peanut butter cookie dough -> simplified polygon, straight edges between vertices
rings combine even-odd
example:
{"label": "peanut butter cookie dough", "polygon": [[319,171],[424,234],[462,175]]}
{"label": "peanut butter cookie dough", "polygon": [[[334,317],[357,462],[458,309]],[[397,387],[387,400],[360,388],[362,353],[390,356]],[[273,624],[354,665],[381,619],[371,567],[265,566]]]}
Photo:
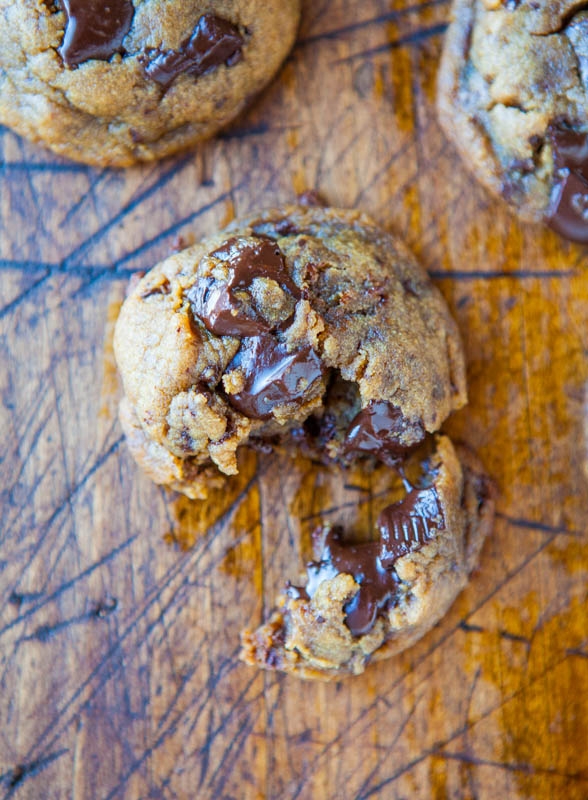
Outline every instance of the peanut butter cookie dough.
{"label": "peanut butter cookie dough", "polygon": [[588,14],[583,3],[573,0],[538,2],[530,0],[455,0],[452,23],[448,32],[439,79],[438,106],[442,125],[474,175],[494,194],[503,198],[526,221],[544,221],[565,238],[588,243]]}
{"label": "peanut butter cookie dough", "polygon": [[343,463],[359,455],[374,454],[393,461],[440,427],[449,414],[466,403],[464,359],[457,328],[440,293],[403,244],[356,211],[294,206],[272,210],[234,223],[220,233],[163,261],[138,282],[122,307],[115,334],[115,352],[125,392],[120,417],[134,457],[153,480],[196,498],[205,498],[209,489],[238,471],[237,450],[242,445],[288,444],[324,461]]}
{"label": "peanut butter cookie dough", "polygon": [[274,75],[293,45],[299,20],[300,0],[213,0],[190,2],[155,0],[112,0],[106,4],[91,0],[37,0],[33,2],[0,0],[0,122],[33,141],[41,142],[58,153],[80,161],[103,166],[126,166],[167,156],[212,135],[234,118]]}

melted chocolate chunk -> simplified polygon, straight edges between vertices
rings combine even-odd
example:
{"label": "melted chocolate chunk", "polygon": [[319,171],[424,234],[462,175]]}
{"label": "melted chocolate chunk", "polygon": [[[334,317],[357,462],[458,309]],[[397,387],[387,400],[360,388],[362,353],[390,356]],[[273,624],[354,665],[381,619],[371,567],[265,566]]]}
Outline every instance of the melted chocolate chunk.
{"label": "melted chocolate chunk", "polygon": [[393,566],[398,559],[421,548],[434,536],[435,532],[446,527],[436,487],[430,487],[423,489],[412,489],[402,501],[390,505],[381,512],[377,524],[380,536],[380,541],[355,544],[342,544],[340,529],[320,529],[315,534],[325,536],[320,561],[309,564],[306,591],[311,598],[320,583],[341,573],[350,574],[359,585],[359,590],[345,608],[346,616],[345,622],[353,635],[358,636],[368,633],[374,625],[378,612],[386,608],[395,596],[399,579]]}
{"label": "melted chocolate chunk", "polygon": [[270,334],[265,333],[258,336],[244,339],[240,349],[226,370],[238,368],[244,373],[245,383],[242,391],[237,394],[228,395],[228,399],[232,406],[249,418],[265,420],[270,418],[275,407],[291,402],[303,401],[313,384],[325,375],[325,368],[318,354],[309,346],[288,354],[286,347]]}
{"label": "melted chocolate chunk", "polygon": [[220,248],[209,255],[225,262],[230,266],[230,275],[227,283],[220,283],[211,278],[200,281],[186,293],[194,313],[209,331],[218,336],[230,335],[244,337],[255,336],[270,330],[272,326],[255,314],[254,310],[246,310],[235,293],[238,289],[247,289],[255,278],[265,278],[273,280],[298,300],[300,291],[289,275],[282,253],[276,243],[268,237],[259,236],[253,245],[250,240],[235,238],[229,240]]}
{"label": "melted chocolate chunk", "polygon": [[561,183],[556,186],[552,198],[552,202],[547,221],[549,226],[560,235],[573,241],[581,243],[588,243],[588,182],[573,172],[568,172]]}
{"label": "melted chocolate chunk", "polygon": [[139,60],[146,76],[166,88],[180,75],[184,74],[197,78],[225,63],[229,66],[236,64],[241,58],[244,41],[236,26],[226,20],[211,14],[204,14],[199,20],[191,36],[182,43],[178,51],[171,50],[163,51],[159,48],[147,51]]}
{"label": "melted chocolate chunk", "polygon": [[380,559],[380,542],[372,542],[353,544],[342,544],[341,539],[342,532],[339,528],[327,529],[320,561],[309,564],[309,579],[306,591],[311,596],[322,581],[332,578],[341,573],[350,574],[361,587],[345,608],[346,616],[345,622],[353,635],[358,636],[368,633],[374,625],[378,612],[387,606],[395,596],[399,579],[394,570],[385,568]]}
{"label": "melted chocolate chunk", "polygon": [[63,41],[59,51],[65,64],[70,67],[76,67],[88,60],[93,59],[107,60],[122,49],[122,43],[131,26],[134,14],[134,8],[131,0],[110,0],[106,3],[95,0],[60,0],[67,19]]}
{"label": "melted chocolate chunk", "polygon": [[547,221],[550,227],[561,235],[571,240],[588,244],[588,135],[554,126],[549,133],[551,139],[556,170],[555,175],[555,186],[552,194],[550,207],[547,213]]}
{"label": "melted chocolate chunk", "polygon": [[[388,403],[381,401],[371,401],[352,421],[347,432],[345,443],[346,452],[358,451],[375,456],[387,463],[395,461],[404,456],[406,452],[425,438],[425,432],[420,422],[412,422],[406,419],[398,408]],[[401,436],[410,438],[410,445],[403,445],[398,441]]]}
{"label": "melted chocolate chunk", "polygon": [[444,529],[445,525],[444,517],[436,488],[433,486],[425,489],[414,489],[401,501],[385,508],[378,517],[377,526],[380,532],[381,544],[380,560],[384,567],[390,567],[402,556],[419,549],[431,539],[437,530]]}
{"label": "melted chocolate chunk", "polygon": [[584,179],[588,180],[588,134],[577,132],[560,127],[553,127],[549,133],[552,144],[555,165],[557,170],[566,169],[571,170],[582,176]]}

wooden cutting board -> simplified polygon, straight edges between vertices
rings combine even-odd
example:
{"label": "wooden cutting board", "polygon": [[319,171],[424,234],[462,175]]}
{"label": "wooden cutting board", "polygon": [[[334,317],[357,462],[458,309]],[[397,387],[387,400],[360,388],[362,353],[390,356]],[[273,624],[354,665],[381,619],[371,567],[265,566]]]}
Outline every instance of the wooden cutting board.
{"label": "wooden cutting board", "polygon": [[[521,798],[588,798],[588,633],[587,590],[588,550],[588,252],[539,227],[523,226],[472,181],[439,129],[434,110],[435,78],[450,5],[446,0],[307,0],[298,45],[277,80],[250,110],[217,140],[175,160],[127,171],[96,170],[59,159],[4,130],[0,134],[1,499],[0,568],[0,795],[21,798],[218,798],[292,800],[296,798]],[[334,205],[359,207],[408,240],[449,301],[465,339],[471,404],[451,420],[447,430],[476,447],[499,486],[498,518],[476,574],[445,619],[411,651],[336,685],[314,685],[248,668],[237,661],[239,629],[262,620],[284,580],[296,576],[308,552],[309,531],[321,515],[367,527],[384,477],[327,475],[306,462],[248,456],[241,477],[204,507],[163,491],[140,474],[126,450],[116,416],[118,389],[112,349],[113,327],[129,275],[165,257],[180,235],[187,242],[259,207],[282,203],[308,188],[317,189]]]}

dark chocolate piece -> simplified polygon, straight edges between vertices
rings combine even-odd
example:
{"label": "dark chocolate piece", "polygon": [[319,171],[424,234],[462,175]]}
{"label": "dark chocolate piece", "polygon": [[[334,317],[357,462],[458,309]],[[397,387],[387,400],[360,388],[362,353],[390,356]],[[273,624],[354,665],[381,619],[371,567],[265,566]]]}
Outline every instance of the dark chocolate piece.
{"label": "dark chocolate piece", "polygon": [[110,0],[106,3],[95,0],[60,0],[67,19],[63,41],[59,52],[65,64],[70,67],[76,67],[90,59],[108,60],[114,54],[121,51],[123,39],[130,29],[134,14],[134,7],[131,0]]}
{"label": "dark chocolate piece", "polygon": [[340,528],[318,530],[318,534],[325,536],[320,561],[309,564],[306,591],[311,597],[320,583],[341,573],[350,574],[361,588],[345,607],[346,617],[345,621],[354,637],[368,633],[374,625],[378,612],[388,606],[395,596],[399,579],[393,567],[398,559],[423,547],[433,536],[435,532],[446,527],[436,487],[423,489],[412,489],[402,501],[390,505],[381,512],[377,524],[380,536],[380,541],[355,544],[342,544]]}
{"label": "dark chocolate piece", "polygon": [[380,542],[369,542],[357,544],[342,544],[340,528],[327,529],[320,561],[309,564],[308,573],[309,578],[306,590],[311,597],[321,581],[332,578],[341,573],[350,574],[361,587],[345,608],[346,616],[345,622],[354,636],[359,636],[368,633],[374,625],[378,612],[387,606],[397,593],[398,577],[393,569],[386,569],[382,564],[380,558]]}
{"label": "dark chocolate piece", "polygon": [[276,243],[268,237],[259,236],[254,244],[249,239],[231,238],[220,248],[209,255],[225,262],[230,266],[230,277],[226,283],[220,283],[211,278],[201,280],[186,293],[194,313],[209,331],[219,336],[229,335],[243,337],[255,336],[270,330],[271,326],[252,309],[246,310],[235,293],[236,289],[247,289],[255,278],[271,278],[296,299],[300,298],[300,291],[289,275],[282,253]]}
{"label": "dark chocolate piece", "polygon": [[553,150],[553,154],[556,170],[567,169],[575,172],[588,181],[588,134],[575,131],[560,127],[552,127],[549,132]]}
{"label": "dark chocolate piece", "polygon": [[574,172],[568,172],[563,181],[556,186],[553,193],[551,205],[547,219],[548,225],[559,234],[570,240],[581,243],[588,243],[588,182]]}
{"label": "dark chocolate piece", "polygon": [[419,549],[431,539],[436,531],[445,528],[444,517],[436,488],[434,486],[423,489],[412,489],[401,502],[392,504],[384,509],[378,517],[377,526],[380,532],[381,544],[380,560],[384,567],[390,567],[400,558],[409,553]]}
{"label": "dark chocolate piece", "polygon": [[[372,401],[357,414],[350,424],[345,441],[345,449],[347,453],[357,451],[372,455],[384,461],[394,461],[403,456],[414,446],[421,442],[425,437],[425,432],[420,422],[412,422],[405,418],[400,409],[391,404],[381,401]],[[406,445],[399,442],[400,437],[408,438],[410,443]]]}
{"label": "dark chocolate piece", "polygon": [[547,213],[547,221],[550,227],[565,238],[582,243],[588,243],[588,135],[554,126],[549,133],[551,139],[555,166],[555,184],[552,194],[550,207]]}
{"label": "dark chocolate piece", "polygon": [[228,395],[228,399],[232,406],[249,418],[265,420],[270,418],[275,407],[290,402],[302,401],[314,383],[325,375],[325,368],[319,356],[309,345],[288,354],[286,347],[271,334],[265,333],[258,336],[244,339],[238,352],[229,365],[227,371],[238,367],[244,372],[245,382],[242,391],[237,394]]}
{"label": "dark chocolate piece", "polygon": [[197,78],[225,63],[229,66],[236,64],[241,58],[244,41],[237,27],[227,20],[218,17],[212,14],[204,14],[199,20],[190,37],[183,42],[178,51],[170,50],[164,51],[159,48],[147,51],[139,60],[146,76],[166,88],[182,73]]}

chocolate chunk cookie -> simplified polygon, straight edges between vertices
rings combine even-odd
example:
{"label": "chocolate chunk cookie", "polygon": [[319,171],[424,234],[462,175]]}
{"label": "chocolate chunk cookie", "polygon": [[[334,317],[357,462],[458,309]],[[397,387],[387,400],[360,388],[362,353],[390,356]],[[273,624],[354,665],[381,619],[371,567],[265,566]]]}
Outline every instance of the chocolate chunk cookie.
{"label": "chocolate chunk cookie", "polygon": [[303,678],[327,680],[363,672],[367,663],[394,655],[412,645],[443,617],[467,582],[469,574],[476,565],[483,542],[492,524],[494,506],[493,489],[476,457],[464,447],[455,448],[446,436],[437,435],[425,460],[420,478],[413,483],[404,476],[406,491],[404,499],[382,510],[377,521],[377,540],[355,544],[346,540],[342,531],[327,527],[318,529],[315,535],[316,560],[308,565],[304,586],[290,586],[278,602],[279,608],[258,630],[243,632],[241,658],[250,665],[293,673]]}
{"label": "chocolate chunk cookie", "polygon": [[123,166],[164,157],[210,136],[235,117],[273,76],[293,45],[299,19],[300,0],[249,0],[194,2],[151,0],[111,0],[106,4],[91,0],[41,0],[34,2],[0,0],[0,122],[70,158],[103,166]]}
{"label": "chocolate chunk cookie", "polygon": [[443,127],[474,174],[496,195],[502,196],[525,221],[544,221],[565,238],[588,243],[588,12],[585,4],[574,0],[553,0],[547,3],[522,0],[455,0],[452,23],[448,32],[439,81],[438,106]]}
{"label": "chocolate chunk cookie", "polygon": [[449,414],[466,403],[464,364],[459,334],[442,297],[405,246],[357,211],[294,206],[269,211],[234,223],[220,233],[163,261],[135,284],[121,311],[115,333],[115,352],[124,387],[121,418],[133,456],[153,480],[196,498],[205,498],[209,489],[238,471],[237,451],[241,445],[295,447],[324,462],[344,464],[357,457],[376,458],[394,465],[440,426]]}

